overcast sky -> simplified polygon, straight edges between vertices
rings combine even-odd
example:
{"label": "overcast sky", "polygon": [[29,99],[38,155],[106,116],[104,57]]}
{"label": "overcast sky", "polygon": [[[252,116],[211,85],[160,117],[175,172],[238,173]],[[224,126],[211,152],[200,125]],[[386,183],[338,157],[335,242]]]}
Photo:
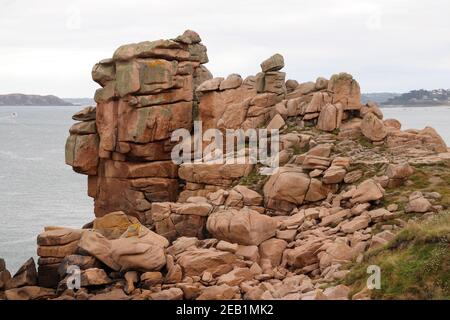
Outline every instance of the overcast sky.
{"label": "overcast sky", "polygon": [[93,64],[100,59],[110,57],[118,46],[126,43],[175,37],[186,29],[192,29],[198,32],[207,48],[210,62],[206,65],[216,77],[238,72],[243,76],[258,73],[260,61],[279,51],[285,58],[287,77],[301,82],[343,71],[352,73],[360,83],[363,92],[404,92],[414,89],[450,88],[450,0],[391,0],[371,1],[367,0],[241,1],[227,0],[223,1],[167,0],[163,1],[107,0],[59,1],[43,0],[35,1],[13,0],[0,0],[0,93],[54,94],[63,97],[92,97],[97,86],[91,79],[90,74]]}

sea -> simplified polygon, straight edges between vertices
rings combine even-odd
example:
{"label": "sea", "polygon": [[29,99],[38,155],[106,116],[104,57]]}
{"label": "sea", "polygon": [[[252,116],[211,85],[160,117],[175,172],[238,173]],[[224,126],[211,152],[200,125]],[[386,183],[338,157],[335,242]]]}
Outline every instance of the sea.
{"label": "sea", "polygon": [[[73,172],[71,167],[64,163],[64,148],[69,128],[74,122],[70,117],[82,107],[77,106],[17,107],[0,106],[0,257],[6,260],[7,267],[13,274],[30,257],[36,258],[36,236],[46,226],[53,225],[79,228],[93,219],[93,200],[87,196],[87,180],[85,176]],[[450,107],[394,107],[381,109],[386,117],[398,119],[403,124],[403,129],[414,128],[420,129],[429,126],[435,127],[450,147],[450,127],[448,123],[450,116]]]}

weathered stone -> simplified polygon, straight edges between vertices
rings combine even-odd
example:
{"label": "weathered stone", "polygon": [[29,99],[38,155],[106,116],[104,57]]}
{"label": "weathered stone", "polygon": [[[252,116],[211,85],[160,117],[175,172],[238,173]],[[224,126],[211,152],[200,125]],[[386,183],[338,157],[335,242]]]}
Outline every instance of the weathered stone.
{"label": "weathered stone", "polygon": [[120,271],[136,270],[145,272],[148,271],[159,271],[166,263],[166,258],[164,252],[164,248],[158,244],[140,241],[134,237],[129,237],[127,238],[120,238],[111,241],[111,257],[120,267]]}
{"label": "weathered stone", "polygon": [[286,208],[286,211],[288,211],[297,205],[301,205],[304,201],[310,184],[310,179],[308,175],[302,172],[302,170],[298,168],[285,167],[281,167],[271,176],[264,186],[264,195],[267,208],[280,209]]}
{"label": "weathered stone", "polygon": [[293,249],[289,249],[285,250],[285,255],[282,259],[289,265],[296,268],[301,268],[315,263],[318,261],[317,254],[316,250],[320,248],[321,244],[320,242],[313,242],[311,243],[306,243]]}
{"label": "weathered stone", "polygon": [[341,122],[342,116],[342,109],[338,105],[334,105],[329,103],[322,108],[320,112],[317,124],[317,128],[321,130],[330,132],[338,128],[339,128]]}
{"label": "weathered stone", "polygon": [[65,152],[65,156],[66,164],[72,166],[75,171],[79,173],[90,175],[97,175],[98,156],[98,152],[99,140],[98,135],[94,134],[88,134],[86,135],[70,135],[66,141]]}
{"label": "weathered stone", "polygon": [[100,261],[95,258],[95,257],[90,256],[76,255],[77,254],[73,255],[66,256],[58,266],[57,270],[60,277],[64,277],[67,275],[67,271],[69,267],[69,266],[74,265],[78,266],[81,270],[84,270],[94,268],[100,268],[101,266]]}
{"label": "weathered stone", "polygon": [[216,78],[210,79],[205,81],[197,87],[196,91],[199,92],[205,92],[218,90],[220,87],[221,82],[225,80],[224,79],[223,77],[218,77]]}
{"label": "weathered stone", "polygon": [[81,237],[84,230],[79,229],[61,228],[57,228],[55,229],[51,229],[39,234],[37,238],[37,244],[41,246],[50,246],[63,245],[68,244],[75,241],[78,241]]}
{"label": "weathered stone", "polygon": [[371,140],[372,141],[380,141],[384,139],[387,135],[387,130],[382,121],[376,116],[372,113],[370,112],[365,115],[361,124],[361,130],[364,136]]}
{"label": "weathered stone", "polygon": [[344,182],[348,184],[351,184],[356,182],[362,178],[363,174],[362,170],[356,170],[346,173],[346,174],[344,178]]}
{"label": "weathered stone", "polygon": [[260,214],[254,210],[246,209],[237,210],[235,209],[216,211],[210,215],[207,222],[207,229],[217,239],[245,245],[258,245],[263,241],[275,235],[277,226],[277,222],[272,218],[268,216]]}
{"label": "weathered stone", "polygon": [[240,246],[236,243],[230,243],[226,241],[222,240],[220,240],[216,246],[217,251],[218,250],[230,252],[235,254],[239,247]]}
{"label": "weathered stone", "polygon": [[25,286],[18,288],[10,289],[5,291],[5,295],[7,300],[39,300],[50,299],[56,297],[55,291],[52,289],[35,286]]}
{"label": "weathered stone", "polygon": [[181,101],[171,104],[137,108],[132,107],[124,102],[119,101],[117,122],[118,126],[118,141],[123,142],[127,142],[143,144],[170,138],[173,131],[177,129],[185,129],[190,130],[192,126],[192,102]]}
{"label": "weathered stone", "polygon": [[276,267],[280,265],[283,253],[287,245],[286,241],[279,239],[273,238],[265,241],[260,244],[259,249],[261,259],[269,259],[271,263],[272,267]]}
{"label": "weathered stone", "polygon": [[405,212],[410,213],[414,212],[415,213],[424,213],[432,210],[432,206],[430,202],[425,198],[421,192],[413,192],[409,197],[409,201],[406,206],[405,208]]}
{"label": "weathered stone", "polygon": [[390,164],[387,168],[385,173],[388,178],[389,178],[388,187],[397,187],[403,184],[409,176],[410,176],[414,173],[414,169],[407,163],[403,163],[399,164]]}
{"label": "weathered stone", "polygon": [[88,268],[90,269],[83,270],[81,273],[81,285],[82,287],[89,286],[94,286],[110,284],[112,281],[107,275],[105,271],[103,269],[95,268]]}
{"label": "weathered stone", "polygon": [[342,182],[344,179],[346,174],[346,170],[341,167],[332,165],[334,166],[329,167],[325,172],[324,171],[322,182],[326,184],[334,184]]}
{"label": "weathered stone", "polygon": [[268,131],[273,130],[278,130],[282,128],[285,124],[285,122],[281,115],[277,114],[269,123],[267,126],[267,129]]}
{"label": "weathered stone", "polygon": [[240,75],[236,74],[230,74],[226,79],[221,82],[219,86],[219,90],[223,90],[234,89],[240,87],[243,81]]}
{"label": "weathered stone", "polygon": [[370,201],[378,200],[382,198],[384,194],[384,189],[372,179],[368,179],[358,185],[351,198],[351,203],[362,203]]}
{"label": "weathered stone", "polygon": [[242,185],[238,185],[233,189],[240,193],[243,197],[243,201],[244,205],[249,206],[257,206],[261,205],[263,201],[263,197],[257,192],[248,188]]}
{"label": "weathered stone", "polygon": [[263,72],[273,71],[277,71],[283,68],[284,66],[284,59],[282,55],[277,53],[272,56],[261,63],[261,68]]}
{"label": "weathered stone", "polygon": [[204,271],[208,271],[213,275],[219,275],[224,274],[233,269],[233,266],[236,262],[236,257],[234,254],[227,252],[208,249],[197,249],[186,251],[180,254],[177,262],[182,268],[184,276],[193,276],[202,274]]}
{"label": "weathered stone", "polygon": [[331,102],[334,104],[339,103],[343,104],[344,110],[356,110],[360,109],[361,105],[360,101],[361,97],[360,88],[358,82],[349,74],[343,73],[339,73],[341,74],[336,74],[331,77],[328,83],[328,91],[332,92],[333,97]]}
{"label": "weathered stone", "polygon": [[74,254],[77,250],[78,246],[78,240],[62,245],[38,246],[37,250],[37,254],[41,257],[48,257],[63,258],[68,255]]}
{"label": "weathered stone", "polygon": [[118,211],[109,213],[102,217],[95,219],[93,223],[93,229],[98,232],[104,236],[108,239],[117,239],[127,230],[130,225],[135,224],[139,224],[139,222],[136,218],[126,215],[123,211]]}
{"label": "weathered stone", "polygon": [[346,233],[353,233],[358,230],[366,228],[369,224],[370,222],[370,218],[365,216],[361,216],[356,218],[341,225],[341,230]]}
{"label": "weathered stone", "polygon": [[214,286],[206,287],[197,298],[197,300],[229,300],[233,298],[235,296],[239,289],[238,287],[231,287],[227,285],[224,284],[219,286],[218,285]]}
{"label": "weathered stone", "polygon": [[183,292],[181,289],[177,288],[169,288],[171,289],[164,290],[150,294],[150,299],[153,300],[182,300],[183,298]]}
{"label": "weathered stone", "polygon": [[36,286],[38,279],[35,263],[33,258],[30,258],[24,263],[14,275],[6,284],[5,289],[10,289],[22,287],[27,286]]}
{"label": "weathered stone", "polygon": [[84,135],[95,134],[97,133],[95,120],[91,120],[89,121],[79,122],[74,124],[69,130],[70,135]]}
{"label": "weathered stone", "polygon": [[198,33],[192,30],[185,30],[182,35],[179,36],[174,39],[174,41],[183,43],[188,44],[193,44],[201,42],[201,39]]}
{"label": "weathered stone", "polygon": [[329,300],[348,300],[351,289],[348,287],[344,285],[337,285],[339,286],[326,288],[323,293],[327,298]]}
{"label": "weathered stone", "polygon": [[90,106],[88,106],[75,113],[72,117],[73,120],[78,121],[91,121],[96,119],[96,107]]}
{"label": "weathered stone", "polygon": [[152,271],[154,272],[146,272],[142,274],[140,278],[142,285],[143,289],[149,289],[154,286],[163,282],[163,277],[162,273],[157,271]]}
{"label": "weathered stone", "polygon": [[238,249],[236,252],[236,256],[241,257],[247,260],[253,261],[254,262],[258,261],[260,257],[258,247],[255,245],[248,246],[244,245],[239,245]]}

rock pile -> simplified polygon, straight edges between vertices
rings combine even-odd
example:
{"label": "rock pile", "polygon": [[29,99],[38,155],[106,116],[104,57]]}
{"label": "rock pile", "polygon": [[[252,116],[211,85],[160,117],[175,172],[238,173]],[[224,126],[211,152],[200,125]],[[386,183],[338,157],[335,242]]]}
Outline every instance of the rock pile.
{"label": "rock pile", "polygon": [[[433,129],[401,131],[401,123],[392,119],[383,120],[383,113],[374,103],[362,104],[359,84],[350,74],[342,73],[304,83],[285,79],[283,56],[276,54],[261,63],[261,73],[243,79],[237,74],[215,79],[203,65],[208,61],[205,48],[195,32],[187,31],[175,39],[151,41],[120,46],[111,59],[102,60],[93,67],[92,78],[103,87],[95,93],[96,107],[87,107],[73,116],[77,123],[72,126],[66,146],[66,162],[77,172],[88,175],[88,194],[95,199],[95,220],[79,230],[49,226],[37,239],[39,260],[37,272],[33,260],[28,261],[12,278],[0,259],[0,294],[9,299],[204,299],[349,299],[350,288],[340,285],[328,287],[330,283],[343,279],[347,273],[346,263],[361,260],[365,251],[384,245],[392,239],[402,223],[398,216],[403,209],[394,204],[383,204],[385,189],[403,186],[414,171],[411,164],[441,161],[447,146]],[[192,130],[194,119],[201,120],[203,132],[214,127],[221,130],[259,128],[280,129],[280,167],[269,178],[260,174],[258,165],[245,162],[237,164],[189,163],[178,165],[171,161],[171,132],[180,128]],[[404,212],[425,213],[439,210],[434,197],[414,191],[410,196]],[[80,289],[72,290],[67,286],[73,265],[80,269]],[[371,167],[384,166],[382,172],[371,173]],[[352,297],[360,299],[367,298],[367,293],[361,292]]]}

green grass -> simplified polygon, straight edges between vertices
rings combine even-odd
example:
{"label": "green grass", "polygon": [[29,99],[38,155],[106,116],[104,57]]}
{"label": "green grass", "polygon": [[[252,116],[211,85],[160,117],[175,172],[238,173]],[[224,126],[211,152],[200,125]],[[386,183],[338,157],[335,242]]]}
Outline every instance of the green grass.
{"label": "green grass", "polygon": [[248,186],[255,190],[259,192],[263,189],[265,183],[268,179],[271,176],[265,175],[263,175],[259,173],[259,169],[260,168],[256,167],[250,172],[250,174],[246,176],[241,178],[236,184]]}
{"label": "green grass", "polygon": [[301,147],[297,145],[296,145],[292,147],[293,153],[293,155],[300,155],[305,153],[309,150],[309,146]]}
{"label": "green grass", "polygon": [[365,287],[368,276],[366,270],[369,265],[378,265],[381,269],[381,288],[370,291],[372,299],[450,299],[450,213],[446,212],[438,215],[429,221],[418,223],[410,223],[388,244],[384,247],[369,251],[365,255],[363,263],[354,265],[349,274],[344,278],[343,283],[352,287],[352,295]]}
{"label": "green grass", "polygon": [[385,204],[397,203],[400,208],[404,208],[405,202],[401,199],[406,199],[412,191],[433,192],[441,193],[442,198],[436,202],[446,208],[450,208],[450,163],[447,161],[441,163],[430,165],[414,165],[414,172],[408,179],[410,183],[394,188],[387,188],[384,200]]}
{"label": "green grass", "polygon": [[363,136],[362,136],[358,139],[358,143],[365,148],[373,148],[374,146],[371,141],[367,138]]}

